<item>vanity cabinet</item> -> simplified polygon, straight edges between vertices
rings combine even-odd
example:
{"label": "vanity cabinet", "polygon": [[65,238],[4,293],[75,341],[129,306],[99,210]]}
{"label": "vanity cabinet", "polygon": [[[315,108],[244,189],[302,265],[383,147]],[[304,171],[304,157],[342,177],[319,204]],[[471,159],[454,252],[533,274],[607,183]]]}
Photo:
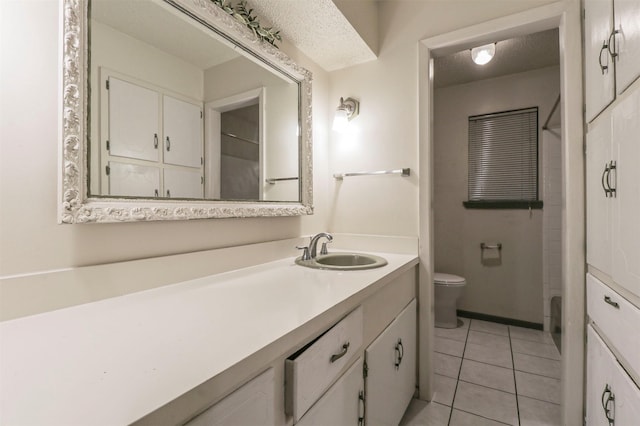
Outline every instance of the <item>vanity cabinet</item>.
{"label": "vanity cabinet", "polygon": [[587,136],[587,262],[602,272],[610,276],[615,282],[635,295],[640,296],[640,219],[640,158],[640,145],[637,138],[640,133],[640,85],[635,84],[624,99],[611,108],[611,112],[600,118],[590,126]]}
{"label": "vanity cabinet", "polygon": [[623,93],[640,75],[640,3],[636,0],[584,0],[585,69],[586,95],[586,118],[589,123],[619,95]]}
{"label": "vanity cabinet", "polygon": [[180,198],[202,198],[204,194],[203,124],[202,105],[196,101],[188,101],[171,96],[158,88],[138,82],[130,81],[116,73],[103,69],[104,96],[107,101],[101,118],[106,124],[101,138],[104,142],[101,154],[104,167],[101,171],[103,183],[101,193],[116,196],[134,196]]}
{"label": "vanity cabinet", "polygon": [[273,368],[270,368],[191,420],[186,423],[187,426],[257,425],[275,425],[275,375]]}
{"label": "vanity cabinet", "polygon": [[365,393],[365,417],[367,425],[397,425],[400,421],[415,392],[416,378],[416,356],[417,352],[416,317],[416,302],[414,298],[397,317],[375,340],[365,351],[366,366]]}

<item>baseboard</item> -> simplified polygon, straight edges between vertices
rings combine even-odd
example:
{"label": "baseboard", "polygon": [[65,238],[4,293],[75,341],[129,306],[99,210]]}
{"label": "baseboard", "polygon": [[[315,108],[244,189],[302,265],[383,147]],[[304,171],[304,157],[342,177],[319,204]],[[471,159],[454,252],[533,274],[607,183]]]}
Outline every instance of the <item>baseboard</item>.
{"label": "baseboard", "polygon": [[539,330],[543,330],[543,324],[514,319],[491,315],[461,310],[457,310],[457,315],[464,318],[475,319],[493,322],[503,324]]}

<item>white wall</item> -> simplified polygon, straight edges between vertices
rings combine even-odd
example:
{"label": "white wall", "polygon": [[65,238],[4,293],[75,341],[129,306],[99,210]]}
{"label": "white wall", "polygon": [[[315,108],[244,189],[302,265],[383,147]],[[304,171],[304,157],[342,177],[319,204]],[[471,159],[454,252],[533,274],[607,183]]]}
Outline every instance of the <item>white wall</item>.
{"label": "white wall", "polygon": [[[434,98],[434,137],[435,191],[434,209],[435,247],[435,271],[458,274],[466,278],[467,284],[458,305],[458,309],[538,323],[543,324],[542,211],[465,209],[461,203],[467,199],[468,153],[468,116],[538,106],[539,150],[543,149],[541,128],[559,93],[559,67],[551,67],[533,71],[437,89]],[[495,262],[483,262],[483,251],[479,248],[481,243],[502,243],[502,251],[484,251],[485,258],[499,255]],[[540,197],[542,198],[543,174],[539,164]],[[544,158],[540,154],[539,163]]]}
{"label": "white wall", "polygon": [[1,95],[0,194],[0,276],[40,273],[49,270],[143,258],[295,237],[326,229],[326,194],[324,186],[327,156],[327,106],[328,75],[288,44],[282,49],[314,73],[313,100],[314,122],[314,169],[316,215],[306,217],[231,219],[143,223],[86,225],[57,225],[58,138],[60,117],[58,85],[60,69],[59,52],[59,6],[56,0],[29,1],[3,0],[1,4]]}
{"label": "white wall", "polygon": [[419,40],[499,17],[512,14],[551,2],[550,0],[523,0],[519,1],[487,0],[411,1],[394,0],[379,2],[379,60],[332,72],[329,99],[329,113],[333,114],[340,98],[350,96],[361,100],[360,115],[351,123],[355,129],[355,135],[341,136],[332,132],[330,147],[330,173],[366,170],[380,170],[410,167],[413,175],[408,178],[392,176],[346,178],[342,183],[331,179],[329,185],[331,204],[329,223],[331,231],[373,234],[413,236],[418,235],[418,151],[418,121],[423,118],[418,117],[418,44]]}

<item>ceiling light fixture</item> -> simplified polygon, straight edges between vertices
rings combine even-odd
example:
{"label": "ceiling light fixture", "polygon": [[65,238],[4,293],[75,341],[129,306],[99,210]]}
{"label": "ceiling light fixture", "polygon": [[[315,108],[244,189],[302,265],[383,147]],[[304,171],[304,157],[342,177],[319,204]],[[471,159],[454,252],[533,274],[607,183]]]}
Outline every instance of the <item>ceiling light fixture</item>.
{"label": "ceiling light fixture", "polygon": [[340,132],[344,131],[347,127],[349,122],[359,114],[359,101],[349,97],[350,98],[344,99],[341,96],[340,100],[340,104],[336,110],[333,123],[333,130]]}
{"label": "ceiling light fixture", "polygon": [[476,47],[471,49],[471,55],[472,59],[476,64],[480,65],[484,65],[491,61],[495,53],[495,49],[496,43],[492,43],[485,45]]}

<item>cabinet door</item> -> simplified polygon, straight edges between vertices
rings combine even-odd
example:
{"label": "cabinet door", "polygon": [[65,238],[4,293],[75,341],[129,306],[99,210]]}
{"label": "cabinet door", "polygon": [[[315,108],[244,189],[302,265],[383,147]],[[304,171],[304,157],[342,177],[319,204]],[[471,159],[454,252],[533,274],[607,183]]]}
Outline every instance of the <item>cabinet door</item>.
{"label": "cabinet door", "polygon": [[192,167],[201,167],[203,151],[203,130],[202,109],[200,106],[164,95],[163,100],[164,152],[164,162],[170,164]]}
{"label": "cabinet door", "polygon": [[586,108],[586,118],[589,122],[614,100],[615,93],[615,82],[614,64],[610,57],[606,46],[613,27],[613,0],[585,0],[584,4],[585,54]]}
{"label": "cabinet door", "polygon": [[603,404],[603,398],[610,390],[613,383],[612,370],[611,372],[608,350],[591,326],[587,326],[587,346],[586,409],[587,426],[609,426],[604,405],[609,409],[613,408],[611,402]]}
{"label": "cabinet door", "polygon": [[361,424],[364,411],[364,394],[363,371],[363,362],[361,357],[356,362],[310,409],[297,424],[301,426],[325,426],[329,425],[336,426],[343,426],[351,425],[356,426]]}
{"label": "cabinet door", "polygon": [[203,198],[203,182],[201,173],[199,169],[194,170],[184,169],[164,169],[164,188],[165,192],[163,195],[169,198]]}
{"label": "cabinet door", "polygon": [[636,87],[630,95],[615,107],[612,113],[613,129],[613,141],[614,157],[617,161],[615,174],[616,196],[613,200],[612,220],[613,226],[612,236],[613,250],[613,279],[618,283],[640,297],[640,138],[640,88]]}
{"label": "cabinet door", "polygon": [[635,385],[590,324],[587,328],[587,370],[586,393],[586,424],[590,426],[635,425],[640,417],[640,389]]}
{"label": "cabinet door", "polygon": [[366,423],[370,425],[398,425],[415,391],[416,375],[416,303],[415,298],[402,312],[366,350],[365,354],[367,367],[366,385]]}
{"label": "cabinet door", "polygon": [[632,82],[640,76],[640,1],[636,0],[615,0],[614,5],[615,28],[618,32],[615,37],[615,49],[618,54],[616,58],[616,81],[617,93],[620,94],[629,87]]}
{"label": "cabinet door", "polygon": [[158,193],[160,186],[160,169],[157,167],[146,166],[116,162],[109,162],[109,173],[108,177],[109,187],[109,195],[116,196],[155,197],[159,195]]}
{"label": "cabinet door", "polygon": [[587,159],[586,164],[587,183],[586,188],[587,216],[587,262],[603,272],[611,274],[612,265],[611,218],[612,198],[609,198],[605,190],[606,180],[605,168],[612,159],[611,146],[611,121],[602,117],[590,130],[586,136]]}
{"label": "cabinet door", "polygon": [[187,423],[186,426],[226,426],[249,425],[275,425],[274,405],[275,389],[275,377],[273,369],[271,368],[246,384]]}
{"label": "cabinet door", "polygon": [[159,105],[159,94],[152,90],[111,77],[109,81],[109,155],[153,161],[158,161]]}

